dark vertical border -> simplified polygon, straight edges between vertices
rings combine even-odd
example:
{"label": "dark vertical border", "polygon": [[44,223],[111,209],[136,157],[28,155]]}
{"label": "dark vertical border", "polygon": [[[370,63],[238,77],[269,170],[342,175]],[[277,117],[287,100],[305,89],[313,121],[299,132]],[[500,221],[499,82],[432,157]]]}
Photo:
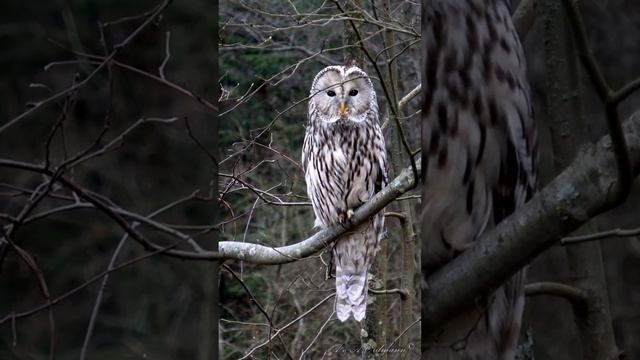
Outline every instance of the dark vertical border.
{"label": "dark vertical border", "polygon": [[[426,148],[426,141],[427,137],[425,123],[428,110],[428,105],[426,100],[428,96],[427,70],[426,68],[427,46],[426,31],[427,15],[426,10],[427,2],[433,0],[422,0],[421,13],[421,85],[421,136],[421,145],[423,150]],[[426,290],[426,276],[423,270],[421,273],[421,316],[423,320],[425,315],[424,301],[427,297]],[[425,162],[427,158],[422,150],[421,162],[422,160],[421,173],[421,182],[425,180],[427,165]],[[422,346],[421,347],[423,353],[425,349],[425,341],[424,337],[426,333],[425,322],[422,320],[421,325]],[[424,240],[422,235],[424,233],[423,229],[419,229],[420,249],[420,261],[424,256],[422,243]],[[417,222],[422,225],[422,210]],[[423,185],[421,194],[423,199],[425,198],[424,189]]]}
{"label": "dark vertical border", "polygon": [[[211,304],[213,309],[212,313],[215,323],[213,330],[212,338],[214,339],[212,352],[215,360],[219,359],[219,281],[218,277],[219,271],[219,262],[214,260],[212,268],[213,273],[212,280],[214,283],[213,299],[215,303]],[[218,101],[219,97],[219,85],[218,48],[219,40],[218,33],[219,7],[218,0],[213,0],[214,21],[213,32],[213,40],[215,43],[212,62],[213,68],[213,79],[214,83],[212,104],[213,103],[219,111]],[[219,129],[218,112],[212,115],[213,127],[213,146],[212,153],[218,154],[218,133]],[[213,193],[218,195],[218,181],[217,177],[218,171],[218,162],[214,163],[215,179],[213,186]],[[217,224],[218,220],[219,206],[215,205],[213,222]],[[215,249],[218,250],[219,232],[215,230],[214,237]]]}

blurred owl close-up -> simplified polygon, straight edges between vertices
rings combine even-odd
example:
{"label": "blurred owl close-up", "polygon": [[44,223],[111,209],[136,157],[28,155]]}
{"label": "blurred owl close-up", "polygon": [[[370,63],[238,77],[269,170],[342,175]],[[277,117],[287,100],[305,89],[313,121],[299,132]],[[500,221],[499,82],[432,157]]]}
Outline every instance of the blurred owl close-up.
{"label": "blurred owl close-up", "polygon": [[[303,146],[302,161],[308,193],[316,217],[315,226],[325,228],[335,224],[346,224],[356,209],[387,184],[386,148],[383,135],[379,123],[378,106],[375,91],[370,79],[364,71],[355,66],[329,66],[320,71],[315,77],[311,87],[307,127]],[[352,316],[357,322],[365,319],[367,300],[367,273],[373,262],[384,226],[384,218],[382,210],[368,220],[345,233],[338,238],[333,249],[335,265],[336,289],[335,311],[338,319],[344,322]]]}
{"label": "blurred owl close-up", "polygon": [[[425,69],[427,91],[423,106],[423,158],[422,269],[424,275],[430,274],[468,248],[478,239],[531,198],[537,186],[537,138],[522,46],[513,25],[507,1],[456,0],[452,1],[436,0],[424,4],[423,35],[426,46]],[[423,329],[423,357],[430,359],[513,359],[519,338],[524,305],[524,286],[525,270],[521,270],[492,292],[477,296],[476,304],[465,309],[440,329]]]}

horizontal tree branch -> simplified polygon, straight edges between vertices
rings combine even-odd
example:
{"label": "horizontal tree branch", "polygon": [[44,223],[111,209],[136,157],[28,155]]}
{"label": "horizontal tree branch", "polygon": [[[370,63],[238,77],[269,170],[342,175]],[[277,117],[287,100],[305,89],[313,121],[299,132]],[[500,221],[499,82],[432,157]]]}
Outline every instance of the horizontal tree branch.
{"label": "horizontal tree branch", "polygon": [[[278,247],[274,247],[253,243],[226,241],[219,242],[219,251],[209,251],[197,247],[191,251],[168,248],[162,251],[162,255],[186,259],[210,261],[235,259],[260,264],[279,264],[291,262],[311,255],[335,241],[338,236],[368,219],[410,189],[414,183],[414,176],[410,167],[402,171],[390,184],[374,196],[368,202],[357,209],[349,222],[343,225],[336,225],[320,231],[307,239],[294,244]],[[91,207],[103,212],[110,217],[125,231],[149,251],[154,251],[162,248],[131,227],[123,218],[129,218],[146,223],[183,240],[189,241],[190,237],[155,221],[137,216],[134,213],[113,208],[61,175],[56,181],[74,192],[87,201],[87,207]],[[7,159],[0,159],[0,166],[51,175],[54,171],[38,165]],[[85,203],[73,204],[79,207]],[[421,171],[418,160],[418,171]]]}
{"label": "horizontal tree branch", "polygon": [[[401,195],[412,188],[414,181],[413,173],[411,167],[402,171],[390,184],[378,193],[369,201],[357,209],[347,225],[336,225],[318,232],[309,238],[291,245],[273,247],[252,243],[225,241],[219,242],[219,254],[221,259],[235,259],[260,264],[279,264],[291,262],[311,255],[335,241],[338,236],[357,225],[365,221],[396,199]],[[420,161],[417,161],[418,173],[420,170]]]}
{"label": "horizontal tree branch", "polygon": [[[595,216],[615,206],[619,188],[617,163],[609,136],[605,136],[598,143],[584,146],[572,164],[536,195],[521,209],[503,221],[492,231],[480,239],[469,249],[428,277],[427,286],[423,287],[422,307],[423,335],[435,331],[461,308],[472,303],[477,295],[498,286],[540,253]],[[640,170],[640,113],[636,113],[624,125],[624,134],[628,144],[633,176],[637,176]]]}
{"label": "horizontal tree branch", "polygon": [[564,298],[577,305],[584,305],[588,300],[588,293],[579,288],[566,284],[551,282],[538,282],[525,285],[525,292],[526,296],[552,295]]}

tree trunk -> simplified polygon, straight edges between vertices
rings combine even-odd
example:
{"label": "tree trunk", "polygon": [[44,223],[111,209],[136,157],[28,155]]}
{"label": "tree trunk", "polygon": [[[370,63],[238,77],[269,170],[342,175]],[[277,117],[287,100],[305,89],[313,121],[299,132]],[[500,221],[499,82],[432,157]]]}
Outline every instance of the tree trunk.
{"label": "tree trunk", "polygon": [[[541,0],[542,17],[544,22],[544,38],[546,62],[546,89],[548,109],[548,115],[556,173],[567,167],[574,158],[580,145],[588,141],[586,130],[588,126],[582,116],[580,98],[579,68],[575,50],[571,40],[571,33],[565,18],[565,12],[560,2],[552,0]],[[616,359],[618,353],[611,322],[601,249],[599,241],[591,241],[565,247],[569,267],[570,277],[574,285],[588,292],[589,300],[584,306],[573,304],[574,319],[581,339],[583,359]],[[577,232],[592,231],[598,227],[593,220],[581,228]]]}

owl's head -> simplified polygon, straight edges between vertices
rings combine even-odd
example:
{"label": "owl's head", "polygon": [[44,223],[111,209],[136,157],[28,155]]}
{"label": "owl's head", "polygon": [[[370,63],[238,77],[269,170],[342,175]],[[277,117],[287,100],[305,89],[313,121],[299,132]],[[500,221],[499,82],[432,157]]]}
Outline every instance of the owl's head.
{"label": "owl's head", "polygon": [[369,113],[377,110],[376,96],[371,80],[365,72],[356,66],[330,66],[323,69],[315,76],[310,93],[310,113],[316,111],[315,115],[311,117],[311,121],[322,121],[328,123],[334,123],[339,121],[360,123],[372,118]]}

